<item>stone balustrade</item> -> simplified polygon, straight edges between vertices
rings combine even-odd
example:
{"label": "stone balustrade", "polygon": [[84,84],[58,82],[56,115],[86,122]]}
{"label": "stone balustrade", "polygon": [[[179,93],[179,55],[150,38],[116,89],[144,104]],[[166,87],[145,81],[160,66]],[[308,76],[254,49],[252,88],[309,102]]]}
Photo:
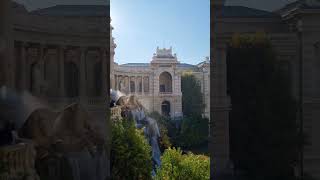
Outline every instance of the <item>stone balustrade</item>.
{"label": "stone balustrade", "polygon": [[173,92],[159,92],[160,96],[162,94],[173,94]]}
{"label": "stone balustrade", "polygon": [[36,172],[35,169],[34,165],[36,152],[35,153],[34,147],[32,143],[19,143],[19,144],[4,146],[5,147],[0,147],[0,154],[1,164],[4,168],[4,172],[0,172],[0,180],[11,180],[15,179],[20,180],[24,179],[31,180],[39,180],[39,177]]}

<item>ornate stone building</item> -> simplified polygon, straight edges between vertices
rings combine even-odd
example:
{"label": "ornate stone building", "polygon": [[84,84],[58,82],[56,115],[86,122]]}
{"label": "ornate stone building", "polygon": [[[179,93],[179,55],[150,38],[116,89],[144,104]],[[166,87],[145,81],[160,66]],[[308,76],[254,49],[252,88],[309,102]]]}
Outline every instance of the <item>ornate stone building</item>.
{"label": "ornate stone building", "polygon": [[[108,6],[83,5],[60,5],[28,12],[23,5],[12,3],[11,14],[10,18],[12,23],[10,32],[12,37],[7,44],[12,44],[12,51],[5,60],[6,67],[3,71],[7,86],[20,91],[26,91],[37,97],[41,97],[54,107],[59,107],[74,102],[80,102],[89,109],[101,108],[105,111],[103,104],[105,103],[109,80],[106,78],[109,71],[109,29],[109,19]],[[6,54],[5,50],[2,54]]]}
{"label": "ornate stone building", "polygon": [[214,34],[211,38],[211,59],[216,60],[211,63],[212,76],[211,80],[212,86],[217,88],[212,89],[211,96],[212,101],[211,106],[212,132],[209,146],[212,152],[212,177],[217,176],[226,171],[232,162],[229,155],[229,123],[228,116],[232,106],[227,90],[227,79],[226,74],[228,44],[235,33],[242,34],[254,34],[257,32],[265,32],[271,41],[272,44],[277,53],[277,59],[281,62],[291,78],[292,89],[292,93],[296,98],[298,102],[302,97],[302,121],[297,120],[309,138],[307,145],[303,148],[302,164],[303,171],[313,176],[317,179],[320,178],[320,142],[318,141],[320,125],[319,121],[320,113],[319,65],[320,19],[320,2],[312,0],[301,0],[288,4],[277,11],[271,12],[239,6],[224,6],[225,0],[216,0],[211,2],[212,16],[211,29]]}
{"label": "ornate stone building", "polygon": [[[196,77],[201,85],[205,106],[205,111],[204,116],[209,117],[209,102],[210,102],[209,98],[204,98],[209,96],[210,90],[209,77],[210,79],[210,68],[208,59],[197,65],[184,64],[179,62],[176,54],[173,55],[172,48],[166,49],[167,48],[162,49],[158,47],[155,52],[150,63],[132,63],[119,65],[111,59],[112,68],[111,69],[111,88],[120,91],[125,94],[133,94],[137,96],[139,100],[149,112],[158,112],[163,115],[173,118],[179,118],[183,116],[182,109],[181,74],[185,71],[191,71]],[[115,44],[112,40],[111,51],[114,52]]]}
{"label": "ornate stone building", "polygon": [[[109,5],[107,2],[105,6],[97,5],[59,5],[33,11],[28,11],[23,5],[7,0],[1,0],[0,6],[0,87],[5,85],[9,91],[13,91],[22,96],[26,94],[32,95],[33,99],[22,99],[22,103],[27,107],[26,117],[17,122],[17,128],[20,128],[26,120],[28,116],[36,108],[35,101],[39,101],[42,107],[49,108],[58,113],[68,105],[75,103],[79,104],[89,113],[90,123],[93,127],[104,139],[107,143],[109,137],[110,129],[107,113],[108,92],[110,81],[109,77],[110,69],[109,65],[110,41],[110,26]],[[109,173],[107,166],[104,172]]]}

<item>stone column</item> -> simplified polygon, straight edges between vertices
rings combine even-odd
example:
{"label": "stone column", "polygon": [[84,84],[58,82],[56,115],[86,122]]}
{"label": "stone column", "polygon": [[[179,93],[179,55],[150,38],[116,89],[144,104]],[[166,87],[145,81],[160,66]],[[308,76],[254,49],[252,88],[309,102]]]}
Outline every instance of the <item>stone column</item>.
{"label": "stone column", "polygon": [[15,67],[13,57],[13,52],[14,44],[12,38],[11,40],[13,28],[12,30],[11,9],[11,1],[9,0],[1,0],[0,3],[0,87],[5,84],[10,87],[14,87],[14,70],[13,68]]}
{"label": "stone column", "polygon": [[40,88],[40,96],[44,96],[46,92],[44,91],[46,91],[45,82],[46,82],[45,79],[45,67],[44,67],[45,65],[44,60],[45,62],[44,55],[44,44],[40,44],[39,51],[39,60],[40,66],[41,76],[40,81],[41,79]]}
{"label": "stone column", "polygon": [[115,90],[119,90],[118,87],[118,75],[115,75],[115,77],[114,82],[115,80],[114,88]]}
{"label": "stone column", "polygon": [[144,76],[143,74],[141,78],[142,88],[142,95],[144,95],[144,83],[143,78],[144,80]]}
{"label": "stone column", "polygon": [[21,90],[24,91],[28,89],[27,82],[28,73],[27,75],[27,69],[28,63],[27,65],[26,50],[26,44],[27,43],[23,42],[21,44],[21,66],[22,64],[21,71],[22,69],[21,76]]}
{"label": "stone column", "polygon": [[106,48],[102,48],[101,50],[102,56],[102,74],[101,72],[102,78],[102,88],[101,92],[103,97],[105,96],[107,92],[105,91],[109,91],[110,87],[109,88],[110,84],[110,69],[107,68],[108,59],[107,56],[107,52]]}
{"label": "stone column", "polygon": [[86,68],[85,63],[86,49],[88,48],[84,47],[80,47],[80,66],[79,70],[80,76],[80,98],[81,100],[85,100],[87,96],[86,91]]}
{"label": "stone column", "polygon": [[216,88],[212,89],[211,98],[213,101],[210,103],[212,104],[211,108],[213,124],[210,124],[213,133],[210,140],[209,147],[213,154],[212,159],[212,164],[214,172],[214,176],[219,177],[221,174],[230,173],[229,165],[230,161],[229,156],[229,114],[230,106],[226,92],[227,88],[226,67],[226,49],[222,47],[214,50],[215,59],[216,67],[215,76],[211,80]]}
{"label": "stone column", "polygon": [[59,63],[60,69],[59,67],[60,77],[59,75],[60,79],[59,81],[60,85],[60,97],[65,97],[66,93],[65,95],[65,74],[64,76],[65,71],[64,67],[65,59],[65,51],[66,47],[64,46],[60,46],[59,49]]}
{"label": "stone column", "polygon": [[131,94],[131,76],[129,75],[128,79],[129,77],[129,94]]}
{"label": "stone column", "polygon": [[28,44],[27,43],[25,48],[26,56],[25,55],[26,62],[26,66],[24,68],[26,72],[26,78],[25,76],[26,81],[25,82],[26,86],[26,90],[31,92],[31,83],[30,85],[31,77],[31,72],[30,57],[29,51],[30,45]]}
{"label": "stone column", "polygon": [[154,95],[158,96],[159,94],[159,74],[155,72],[153,72],[153,83]]}
{"label": "stone column", "polygon": [[117,75],[117,90],[120,91],[121,91],[120,86],[120,80],[122,79],[119,79],[123,77],[121,75]]}
{"label": "stone column", "polygon": [[135,80],[135,94],[138,94],[139,92],[139,88],[138,90],[139,84],[138,86],[137,79],[138,79],[136,75]]}

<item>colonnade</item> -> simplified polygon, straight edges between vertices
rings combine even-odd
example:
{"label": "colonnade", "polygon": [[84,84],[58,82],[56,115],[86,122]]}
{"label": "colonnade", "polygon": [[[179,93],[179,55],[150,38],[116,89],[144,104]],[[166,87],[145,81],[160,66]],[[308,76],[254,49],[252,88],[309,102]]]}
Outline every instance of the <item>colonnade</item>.
{"label": "colonnade", "polygon": [[150,92],[150,77],[148,76],[140,76],[130,75],[120,74],[116,74],[114,78],[115,78],[115,89],[127,94],[143,94],[141,95],[149,94]]}
{"label": "colonnade", "polygon": [[17,89],[30,91],[33,94],[38,96],[59,97],[95,97],[103,96],[106,93],[107,83],[105,79],[107,70],[107,47],[90,47],[80,46],[58,45],[46,44],[27,42],[15,42],[15,72],[17,72],[15,78],[15,85]]}

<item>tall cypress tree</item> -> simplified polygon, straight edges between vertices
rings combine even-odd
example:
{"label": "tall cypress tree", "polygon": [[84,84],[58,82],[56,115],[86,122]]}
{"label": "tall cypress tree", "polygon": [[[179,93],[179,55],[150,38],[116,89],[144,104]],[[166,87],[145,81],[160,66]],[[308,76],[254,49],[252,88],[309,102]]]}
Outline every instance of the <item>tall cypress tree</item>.
{"label": "tall cypress tree", "polygon": [[276,60],[276,55],[268,39],[261,35],[257,35],[253,37],[245,36],[235,36],[228,50],[227,61],[228,92],[231,97],[232,109],[230,113],[230,140],[231,158],[235,164],[235,168],[245,172],[247,179],[257,179],[261,180],[266,179],[294,179],[293,169],[297,159],[298,141],[298,134],[296,120],[296,104],[290,89],[290,81],[280,62]]}
{"label": "tall cypress tree", "polygon": [[202,113],[203,113],[204,107],[203,96],[201,91],[201,87],[200,83],[196,79],[195,75],[190,72],[184,72],[182,76],[181,82],[182,98],[182,106],[183,114],[188,117],[201,117]]}

